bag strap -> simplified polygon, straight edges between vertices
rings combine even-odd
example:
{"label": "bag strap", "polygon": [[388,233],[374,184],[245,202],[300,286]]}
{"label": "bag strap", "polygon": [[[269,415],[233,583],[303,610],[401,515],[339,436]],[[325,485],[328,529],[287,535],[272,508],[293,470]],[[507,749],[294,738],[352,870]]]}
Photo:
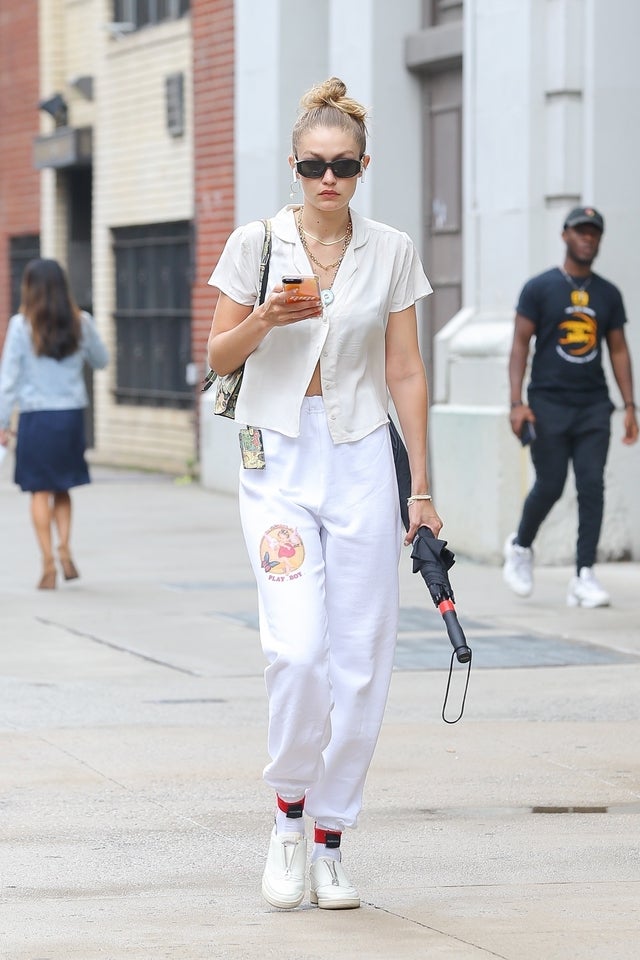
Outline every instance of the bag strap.
{"label": "bag strap", "polygon": [[259,279],[260,294],[258,303],[261,304],[265,302],[268,279],[268,267],[270,259],[272,242],[271,225],[271,220],[263,220],[265,231],[261,255]]}
{"label": "bag strap", "polygon": [[[265,235],[262,247],[259,274],[259,283],[260,291],[258,303],[261,304],[265,301],[268,281],[268,267],[271,253],[272,241],[271,220],[263,220],[265,231]],[[214,371],[210,370],[205,377],[202,385],[201,392],[205,392],[210,388],[217,378],[217,374]]]}

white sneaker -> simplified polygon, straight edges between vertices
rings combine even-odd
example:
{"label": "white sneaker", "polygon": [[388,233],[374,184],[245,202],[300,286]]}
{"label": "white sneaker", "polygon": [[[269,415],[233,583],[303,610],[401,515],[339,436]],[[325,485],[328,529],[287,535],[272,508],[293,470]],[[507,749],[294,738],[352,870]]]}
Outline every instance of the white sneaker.
{"label": "white sneaker", "polygon": [[567,595],[567,605],[572,607],[581,606],[587,608],[592,608],[610,605],[610,596],[604,589],[594,575],[592,568],[582,566],[578,576],[574,576],[570,582]]}
{"label": "white sneaker", "polygon": [[310,900],[320,908],[329,909],[350,909],[360,907],[360,895],[348,878],[340,862],[330,858],[320,858],[311,865],[310,878]]}
{"label": "white sneaker", "polygon": [[531,594],[533,587],[533,552],[531,548],[523,547],[514,543],[517,534],[513,533],[508,536],[503,550],[505,562],[503,568],[503,579],[513,592],[525,598]]}
{"label": "white sneaker", "polygon": [[293,909],[301,903],[304,896],[307,851],[306,840],[302,833],[287,833],[277,834],[274,826],[271,836],[266,864],[262,880],[262,894],[269,904],[280,909]]}

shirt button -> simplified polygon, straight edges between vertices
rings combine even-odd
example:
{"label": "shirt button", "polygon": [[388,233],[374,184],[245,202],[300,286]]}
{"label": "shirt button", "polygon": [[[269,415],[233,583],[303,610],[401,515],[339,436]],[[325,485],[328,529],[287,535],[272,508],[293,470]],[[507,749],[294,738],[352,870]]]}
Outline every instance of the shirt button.
{"label": "shirt button", "polygon": [[330,417],[331,420],[336,420],[336,416],[335,414],[331,414]]}

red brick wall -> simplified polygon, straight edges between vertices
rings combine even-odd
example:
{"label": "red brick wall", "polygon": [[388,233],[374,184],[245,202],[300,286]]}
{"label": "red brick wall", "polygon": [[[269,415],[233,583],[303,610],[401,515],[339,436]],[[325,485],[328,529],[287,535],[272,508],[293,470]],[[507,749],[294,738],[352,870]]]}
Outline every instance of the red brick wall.
{"label": "red brick wall", "polygon": [[39,233],[39,173],[33,169],[32,152],[33,139],[39,133],[38,18],[38,0],[2,0],[0,14],[0,348],[4,339],[10,308],[9,236]]}
{"label": "red brick wall", "polygon": [[195,272],[192,299],[192,355],[201,373],[205,370],[206,347],[216,296],[213,288],[207,285],[208,278],[234,225],[234,33],[233,0],[193,0],[191,8],[194,66],[194,110]]}

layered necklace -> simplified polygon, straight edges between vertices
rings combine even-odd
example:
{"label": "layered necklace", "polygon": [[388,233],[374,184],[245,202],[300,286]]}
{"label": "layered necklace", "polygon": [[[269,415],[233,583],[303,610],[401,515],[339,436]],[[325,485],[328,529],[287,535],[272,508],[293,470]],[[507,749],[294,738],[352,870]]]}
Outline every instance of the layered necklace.
{"label": "layered necklace", "polygon": [[[332,241],[323,241],[306,231],[302,224],[302,207],[300,207],[297,214],[296,221],[298,232],[303,248],[311,263],[326,272],[334,271],[329,287],[321,290],[322,303],[326,306],[333,302],[334,296],[331,288],[339,267],[343,260],[352,237],[352,223],[350,215],[346,232],[342,237]],[[341,253],[335,261],[327,265],[320,262],[310,250],[307,241],[308,237],[324,246],[331,246],[342,242]]]}
{"label": "layered necklace", "polygon": [[572,288],[571,295],[571,301],[572,305],[577,306],[584,307],[588,306],[590,299],[587,289],[592,279],[592,273],[587,277],[582,284],[578,284],[574,278],[562,267],[559,267],[561,273]]}

